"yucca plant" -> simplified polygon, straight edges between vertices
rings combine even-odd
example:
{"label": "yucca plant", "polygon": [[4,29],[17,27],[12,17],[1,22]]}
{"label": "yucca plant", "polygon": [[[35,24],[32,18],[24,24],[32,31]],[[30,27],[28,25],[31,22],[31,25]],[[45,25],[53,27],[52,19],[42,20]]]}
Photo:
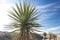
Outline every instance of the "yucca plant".
{"label": "yucca plant", "polygon": [[54,40],[57,40],[57,35],[55,33],[53,36]]}
{"label": "yucca plant", "polygon": [[49,32],[49,40],[52,40],[53,38],[53,33]]}
{"label": "yucca plant", "polygon": [[45,40],[47,39],[46,35],[47,37],[47,33],[45,31],[43,34],[44,38],[44,40]]}
{"label": "yucca plant", "polygon": [[[17,30],[14,30],[14,31],[18,31],[19,30],[20,34],[19,34],[19,39],[16,40],[30,40],[30,32],[35,30],[36,31],[39,31],[32,28],[41,27],[41,25],[39,23],[36,22],[37,20],[40,20],[38,18],[39,17],[39,14],[37,13],[36,7],[32,6],[26,2],[23,2],[23,4],[20,2],[19,4],[16,3],[16,6],[15,7],[12,7],[12,11],[11,10],[9,11],[10,14],[7,15],[10,17],[14,20],[11,22],[11,24],[7,25],[11,27],[17,28]],[[15,8],[16,7],[16,8]]]}

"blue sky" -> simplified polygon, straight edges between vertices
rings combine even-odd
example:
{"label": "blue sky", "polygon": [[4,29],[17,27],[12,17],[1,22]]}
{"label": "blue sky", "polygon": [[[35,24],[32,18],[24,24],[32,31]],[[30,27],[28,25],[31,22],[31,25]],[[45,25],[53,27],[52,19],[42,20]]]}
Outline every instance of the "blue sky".
{"label": "blue sky", "polygon": [[44,26],[44,27],[38,29],[44,29],[42,30],[55,33],[59,33],[60,29],[60,0],[30,0],[32,5],[35,5],[37,8],[39,12],[40,13],[42,14],[41,17],[40,21],[38,22]]}
{"label": "blue sky", "polygon": [[[30,0],[27,2],[30,2],[30,4],[36,6],[36,7],[38,10],[38,11],[41,15],[39,19],[41,19],[37,22],[40,23],[42,26],[44,26],[36,30],[42,30],[43,31],[56,33],[60,33],[60,0]],[[8,9],[12,8],[10,7],[14,5],[14,4],[19,2],[19,0],[3,0],[1,1],[0,2],[0,7],[1,5],[0,9],[1,7],[0,12],[0,19],[1,17],[0,23],[1,21],[0,26],[3,26],[3,27],[1,27],[0,31],[1,30],[2,31],[4,31],[4,28],[3,23],[4,24],[8,24],[10,20],[7,16],[6,14],[9,14],[7,13]],[[4,11],[3,12],[3,10],[4,10]],[[2,13],[2,14],[1,15],[1,13]],[[8,20],[9,20],[9,21],[8,22]],[[7,21],[7,22],[6,23],[6,21]],[[5,29],[5,31],[6,31],[6,30]]]}

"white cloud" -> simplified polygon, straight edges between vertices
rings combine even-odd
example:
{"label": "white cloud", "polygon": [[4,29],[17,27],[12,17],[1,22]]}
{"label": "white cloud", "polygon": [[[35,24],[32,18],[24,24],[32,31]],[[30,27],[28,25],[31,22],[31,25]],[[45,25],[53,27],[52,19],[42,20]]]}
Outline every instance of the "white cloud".
{"label": "white cloud", "polygon": [[59,9],[57,8],[60,8],[60,5],[56,6],[54,6],[58,4],[58,2],[55,3],[50,3],[45,5],[37,6],[36,7],[40,13],[49,12],[55,12]]}
{"label": "white cloud", "polygon": [[54,31],[56,32],[52,32],[58,35],[59,33],[60,35],[60,31]]}
{"label": "white cloud", "polygon": [[42,13],[40,17],[40,21],[43,21],[48,19],[54,16],[56,13]]}
{"label": "white cloud", "polygon": [[60,4],[59,6],[53,7],[57,9],[60,8]]}
{"label": "white cloud", "polygon": [[44,9],[50,7],[51,7],[56,4],[58,3],[50,3],[45,5],[40,6],[36,6],[37,9]]}
{"label": "white cloud", "polygon": [[52,16],[56,14],[55,12],[59,9],[53,7],[57,7],[55,5],[59,4],[57,2],[55,3],[51,3],[41,6],[36,6],[38,10],[40,13],[41,15],[42,13],[41,17],[40,15],[41,21],[43,21],[47,19],[52,17]]}
{"label": "white cloud", "polygon": [[46,14],[47,13],[41,15],[42,18],[46,17],[50,17],[54,15],[56,13],[48,13]]}
{"label": "white cloud", "polygon": [[9,1],[5,0],[1,0],[0,3],[0,31],[4,31],[4,24],[8,24],[10,21],[7,15],[5,15],[9,13],[7,11],[10,9],[11,5],[7,3]]}
{"label": "white cloud", "polygon": [[46,30],[50,31],[54,31],[60,29],[60,26],[56,26],[58,27],[49,28]]}
{"label": "white cloud", "polygon": [[[51,32],[56,34],[60,34],[60,31],[57,29],[60,29],[60,26],[55,27],[46,29],[43,29],[44,27],[42,29],[40,28],[37,29],[43,32],[38,32],[36,33],[42,34],[44,32],[48,33]],[[57,30],[59,31],[56,31]]]}
{"label": "white cloud", "polygon": [[7,0],[1,0],[0,3],[1,4],[7,3],[9,1]]}

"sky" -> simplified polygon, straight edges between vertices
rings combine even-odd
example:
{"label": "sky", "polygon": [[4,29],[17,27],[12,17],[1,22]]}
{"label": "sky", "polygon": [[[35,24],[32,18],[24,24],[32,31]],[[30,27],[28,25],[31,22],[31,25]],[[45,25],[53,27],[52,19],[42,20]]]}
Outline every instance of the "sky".
{"label": "sky", "polygon": [[[40,15],[41,15],[39,19],[41,19],[37,22],[40,23],[42,26],[43,27],[36,29],[39,30],[46,32],[52,32],[58,34],[60,34],[60,0],[28,0],[27,2],[34,6],[36,6],[36,9],[38,9],[38,13],[40,13]],[[5,28],[5,24],[7,24],[11,22],[10,18],[7,16],[8,12],[8,10],[10,10],[13,5],[14,7],[15,3],[19,3],[19,0],[0,0],[0,31],[8,31],[10,30]]]}

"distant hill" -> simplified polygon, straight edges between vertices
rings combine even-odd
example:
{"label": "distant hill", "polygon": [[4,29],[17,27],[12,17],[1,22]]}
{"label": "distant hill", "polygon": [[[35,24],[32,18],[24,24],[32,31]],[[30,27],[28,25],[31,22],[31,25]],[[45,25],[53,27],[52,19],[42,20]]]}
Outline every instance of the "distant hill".
{"label": "distant hill", "polygon": [[7,32],[1,32],[0,30],[0,40],[11,40],[11,37],[9,33]]}
{"label": "distant hill", "polygon": [[[0,40],[16,40],[16,37],[15,36],[16,36],[16,33],[2,32],[0,31]],[[32,33],[32,36],[31,37],[32,39],[31,40],[35,39],[34,40],[39,40],[43,38],[41,35],[35,33]],[[14,38],[12,39],[12,37]],[[33,38],[32,37],[33,37]]]}
{"label": "distant hill", "polygon": [[[16,40],[17,33],[16,32],[12,33],[8,32],[1,32],[0,30],[0,40]],[[43,39],[43,35],[41,34],[33,33],[30,35],[31,39],[32,40],[42,40]],[[57,34],[57,40],[60,40],[60,34]]]}

